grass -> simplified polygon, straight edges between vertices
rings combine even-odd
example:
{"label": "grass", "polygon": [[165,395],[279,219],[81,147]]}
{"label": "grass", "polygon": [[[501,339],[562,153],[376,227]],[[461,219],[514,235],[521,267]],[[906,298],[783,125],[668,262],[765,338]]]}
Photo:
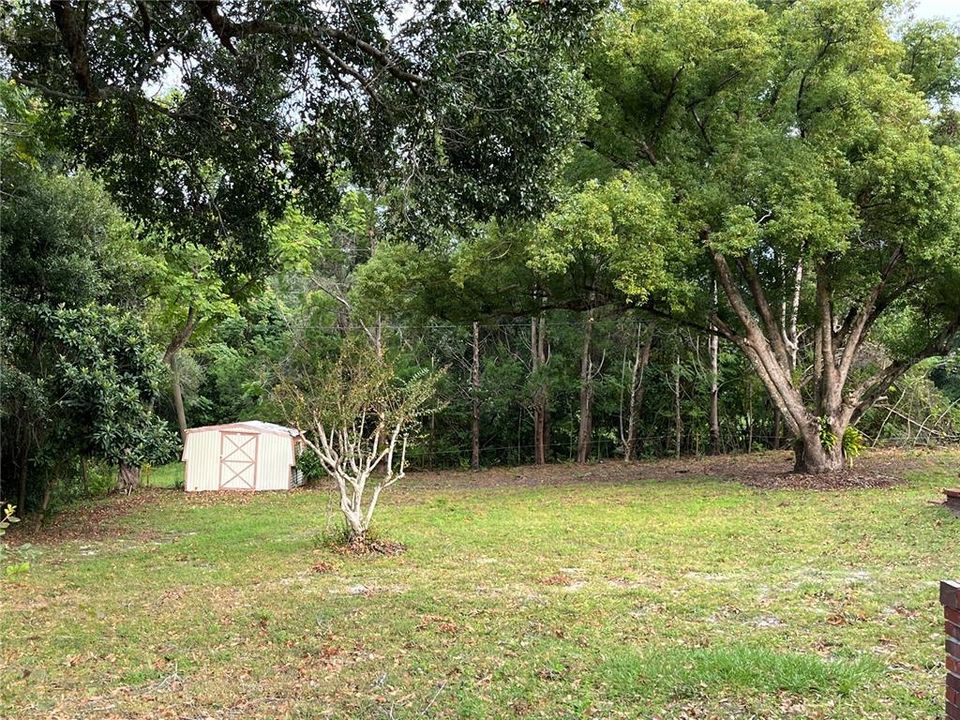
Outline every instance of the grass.
{"label": "grass", "polygon": [[[927,501],[956,476],[960,455],[953,451],[896,488],[841,492],[761,491],[707,478],[655,481],[620,483],[583,482],[556,486],[418,490],[410,485],[383,498],[378,531],[409,546],[400,557],[355,558],[338,555],[319,540],[338,523],[334,498],[324,490],[228,497],[190,496],[163,490],[104,535],[43,545],[30,573],[13,579],[0,597],[0,717],[582,718],[935,718],[942,707],[942,634],[936,581],[960,573],[960,519]],[[153,486],[173,486],[177,466],[154,470]],[[329,573],[311,570],[320,561],[333,565]]]}
{"label": "grass", "polygon": [[183,485],[183,464],[178,462],[154,468],[150,468],[143,476],[141,481],[145,486],[150,487],[172,489],[182,489]]}

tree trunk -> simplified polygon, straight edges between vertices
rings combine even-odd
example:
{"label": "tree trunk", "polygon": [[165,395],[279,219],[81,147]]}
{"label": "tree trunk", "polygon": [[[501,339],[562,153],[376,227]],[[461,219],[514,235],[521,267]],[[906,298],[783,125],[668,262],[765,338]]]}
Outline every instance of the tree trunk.
{"label": "tree trunk", "polygon": [[197,320],[195,309],[192,305],[188,309],[187,317],[183,326],[178,330],[170,341],[164,353],[163,360],[170,370],[174,404],[176,410],[181,441],[185,440],[187,426],[185,416],[177,355],[187,342],[195,328]]}
{"label": "tree trunk", "polygon": [[130,494],[139,486],[140,480],[141,470],[139,466],[132,466],[121,462],[118,473],[117,491],[126,494]]}
{"label": "tree trunk", "polygon": [[644,377],[645,369],[648,365],[654,338],[655,323],[650,324],[646,341],[642,343],[642,325],[638,322],[636,349],[631,375],[631,391],[628,409],[628,425],[627,434],[624,444],[624,459],[629,462],[636,458],[640,447],[638,441],[639,415],[644,394]]}
{"label": "tree trunk", "polygon": [[[709,418],[710,454],[717,455],[722,451],[719,418],[719,336],[715,333],[716,328],[711,326],[712,333],[708,336],[708,346],[710,362],[710,399]],[[717,303],[717,286],[715,280],[713,286],[713,302],[715,308]]]}
{"label": "tree trunk", "polygon": [[480,470],[480,422],[481,418],[480,393],[480,358],[479,335],[479,322],[474,322],[472,326],[472,352],[471,375],[472,406],[471,427],[471,468],[475,471]]}
{"label": "tree trunk", "polygon": [[[541,381],[542,397],[542,436],[541,443],[543,451],[543,458],[544,464],[550,460],[552,444],[549,387],[545,376]],[[546,328],[546,316],[541,316],[539,320],[538,341],[538,349],[540,357],[540,367],[545,368],[549,358]]]}
{"label": "tree trunk", "polygon": [[376,356],[378,360],[382,360],[384,356],[383,341],[383,321],[381,313],[377,313],[376,323],[374,331],[374,337],[373,339]]}
{"label": "tree trunk", "polygon": [[365,541],[367,528],[364,522],[364,517],[360,507],[351,502],[349,498],[341,497],[341,510],[347,526],[348,542],[352,544],[356,543],[361,544]]}
{"label": "tree trunk", "polygon": [[534,437],[534,463],[538,465],[546,464],[549,453],[549,414],[547,389],[545,379],[539,376],[547,360],[545,337],[545,318],[532,318],[531,325],[531,366],[535,384],[533,403]]}
{"label": "tree trunk", "polygon": [[842,441],[843,429],[832,428],[836,438],[832,447],[824,447],[821,441],[819,427],[815,424],[802,427],[800,435],[794,442],[794,453],[795,457],[794,472],[815,475],[836,472],[843,469]]}
{"label": "tree trunk", "polygon": [[781,325],[789,357],[789,366],[791,371],[795,370],[797,365],[799,345],[798,320],[804,269],[802,256],[798,260],[794,270],[793,291],[789,311],[785,298],[782,307],[782,314]]}
{"label": "tree trunk", "polygon": [[533,390],[532,406],[533,422],[533,438],[534,464],[540,465],[545,463],[542,444],[543,411],[541,401],[538,375],[539,370],[538,333],[538,320],[534,316],[531,320],[530,342],[531,354],[531,373],[535,384]]}
{"label": "tree trunk", "polygon": [[43,526],[47,517],[47,513],[52,495],[52,491],[57,479],[60,469],[58,466],[55,471],[49,475],[46,480],[39,510],[38,523]]}
{"label": "tree trunk", "polygon": [[181,383],[179,361],[176,353],[170,359],[171,381],[174,405],[176,411],[179,433],[182,441],[185,441],[187,426]]}
{"label": "tree trunk", "polygon": [[678,460],[681,456],[682,425],[681,410],[680,385],[681,365],[681,358],[677,354],[674,389],[675,431],[675,455]]}
{"label": "tree trunk", "polygon": [[594,312],[592,308],[586,316],[582,347],[580,374],[580,417],[578,437],[577,463],[585,463],[589,458],[591,448],[592,430],[593,384],[592,341],[594,319]]}
{"label": "tree trunk", "polygon": [[20,461],[18,471],[18,482],[17,503],[18,515],[22,517],[26,512],[27,481],[29,476],[29,438],[24,436],[20,457]]}

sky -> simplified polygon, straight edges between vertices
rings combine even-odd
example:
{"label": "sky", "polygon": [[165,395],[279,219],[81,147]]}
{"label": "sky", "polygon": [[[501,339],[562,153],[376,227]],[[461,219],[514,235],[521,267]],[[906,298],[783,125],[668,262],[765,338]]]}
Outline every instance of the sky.
{"label": "sky", "polygon": [[916,5],[914,13],[917,18],[945,18],[960,22],[960,0],[916,0]]}

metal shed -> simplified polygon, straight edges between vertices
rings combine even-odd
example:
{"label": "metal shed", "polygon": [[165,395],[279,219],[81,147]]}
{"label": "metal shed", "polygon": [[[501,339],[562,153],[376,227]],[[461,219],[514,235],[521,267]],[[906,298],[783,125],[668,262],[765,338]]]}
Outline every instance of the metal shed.
{"label": "metal shed", "polygon": [[253,491],[270,490],[287,490],[302,484],[302,474],[295,466],[303,445],[299,430],[258,420],[233,423],[187,429],[181,460],[185,463],[184,486],[187,492],[229,490]]}

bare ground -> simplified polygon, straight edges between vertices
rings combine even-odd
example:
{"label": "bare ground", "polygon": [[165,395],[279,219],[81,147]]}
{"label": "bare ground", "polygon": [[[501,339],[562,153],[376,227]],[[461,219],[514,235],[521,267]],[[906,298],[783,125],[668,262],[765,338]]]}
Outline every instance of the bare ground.
{"label": "bare ground", "polygon": [[922,450],[872,449],[856,462],[854,467],[829,475],[804,475],[791,472],[794,457],[790,451],[772,451],[757,453],[653,460],[630,463],[614,460],[588,464],[563,463],[540,466],[500,467],[473,472],[467,471],[421,472],[410,473],[406,480],[407,486],[442,489],[564,485],[585,482],[631,482],[639,480],[666,480],[711,478],[731,481],[762,489],[794,489],[835,490],[886,487],[903,481],[905,473],[934,467],[941,468],[950,462],[941,449]]}

